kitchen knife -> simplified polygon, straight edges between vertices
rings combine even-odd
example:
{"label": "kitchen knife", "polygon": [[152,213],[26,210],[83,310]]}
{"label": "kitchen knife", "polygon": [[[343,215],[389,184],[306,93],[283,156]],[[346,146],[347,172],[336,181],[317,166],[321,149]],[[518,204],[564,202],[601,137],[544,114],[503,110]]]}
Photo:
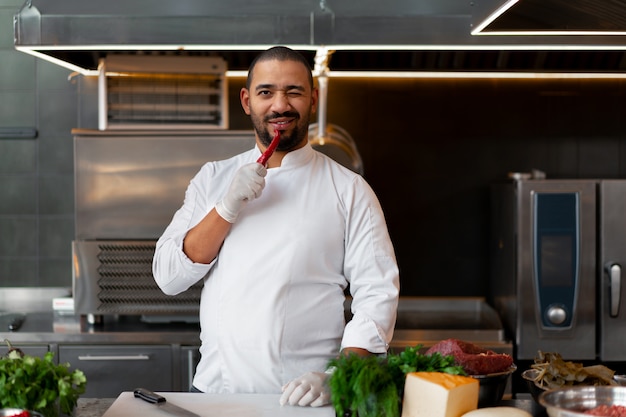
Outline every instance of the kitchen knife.
{"label": "kitchen knife", "polygon": [[138,388],[134,390],[134,396],[141,399],[145,401],[153,404],[162,410],[173,415],[180,417],[200,417],[199,415],[183,408],[177,406],[171,403],[167,402],[166,398],[157,394],[156,393],[144,388]]}

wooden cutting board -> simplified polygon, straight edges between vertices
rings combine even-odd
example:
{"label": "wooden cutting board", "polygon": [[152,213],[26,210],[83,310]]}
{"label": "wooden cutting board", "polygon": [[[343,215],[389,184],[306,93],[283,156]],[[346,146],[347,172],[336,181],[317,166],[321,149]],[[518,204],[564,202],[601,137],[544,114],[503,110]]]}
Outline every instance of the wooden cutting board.
{"label": "wooden cutting board", "polygon": [[[158,394],[166,398],[168,402],[196,413],[203,417],[273,417],[277,416],[294,417],[336,417],[332,406],[317,407],[279,406],[279,395],[254,394],[210,394],[179,392],[159,392]],[[129,417],[133,416],[150,417],[171,417],[172,415],[145,401],[134,397],[133,392],[122,392],[102,417]]]}

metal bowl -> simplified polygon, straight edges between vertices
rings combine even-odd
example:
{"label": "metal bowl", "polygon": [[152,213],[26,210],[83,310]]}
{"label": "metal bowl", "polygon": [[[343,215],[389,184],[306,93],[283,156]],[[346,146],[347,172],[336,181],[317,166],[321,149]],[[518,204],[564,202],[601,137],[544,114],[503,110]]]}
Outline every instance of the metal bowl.
{"label": "metal bowl", "polygon": [[28,410],[12,408],[3,408],[5,409],[0,409],[0,417],[9,417],[23,415],[24,411],[28,412],[28,415],[32,417],[44,417],[43,415],[37,412]]}
{"label": "metal bowl", "polygon": [[626,387],[620,386],[578,386],[576,387],[562,388],[545,391],[538,398],[539,404],[545,407],[549,417],[582,417],[589,416],[583,413],[600,405],[617,405],[626,406]]}
{"label": "metal bowl", "polygon": [[[535,380],[538,378],[539,370],[531,368],[526,370],[521,374],[522,378],[527,382],[528,389],[532,396],[534,400],[538,402],[539,396],[548,389],[542,387],[535,383]],[[626,375],[614,375],[613,378],[617,385],[626,386]],[[581,387],[585,385],[583,385],[576,385]]]}
{"label": "metal bowl", "polygon": [[471,375],[471,377],[477,379],[479,382],[479,393],[478,408],[495,406],[502,400],[510,375],[517,370],[517,366],[514,364],[506,370],[501,372],[483,375]]}

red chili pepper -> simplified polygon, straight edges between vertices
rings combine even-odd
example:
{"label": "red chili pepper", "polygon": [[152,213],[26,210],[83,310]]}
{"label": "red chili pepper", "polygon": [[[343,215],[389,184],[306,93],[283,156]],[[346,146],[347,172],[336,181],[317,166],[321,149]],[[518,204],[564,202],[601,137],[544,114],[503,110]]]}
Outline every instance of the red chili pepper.
{"label": "red chili pepper", "polygon": [[280,131],[276,129],[275,135],[273,139],[270,144],[262,155],[258,158],[257,162],[263,165],[264,166],[266,166],[267,162],[272,155],[278,145],[278,144],[280,140]]}

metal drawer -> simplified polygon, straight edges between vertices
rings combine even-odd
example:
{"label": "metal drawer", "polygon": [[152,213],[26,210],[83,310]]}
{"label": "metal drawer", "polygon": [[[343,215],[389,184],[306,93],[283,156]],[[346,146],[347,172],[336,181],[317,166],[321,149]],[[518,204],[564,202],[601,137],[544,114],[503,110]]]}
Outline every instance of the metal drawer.
{"label": "metal drawer", "polygon": [[81,369],[87,377],[87,388],[83,396],[96,398],[117,397],[122,391],[131,391],[138,387],[145,387],[155,391],[173,391],[172,380],[172,349],[170,345],[156,346],[143,345],[121,346],[96,346],[75,345],[71,346],[59,346],[59,363],[69,362],[72,369]]}
{"label": "metal drawer", "polygon": [[[49,350],[49,345],[36,345],[20,343],[12,343],[14,348],[19,348],[24,354],[39,357],[43,357]],[[7,354],[9,347],[5,344],[0,346],[0,356],[3,356]]]}

